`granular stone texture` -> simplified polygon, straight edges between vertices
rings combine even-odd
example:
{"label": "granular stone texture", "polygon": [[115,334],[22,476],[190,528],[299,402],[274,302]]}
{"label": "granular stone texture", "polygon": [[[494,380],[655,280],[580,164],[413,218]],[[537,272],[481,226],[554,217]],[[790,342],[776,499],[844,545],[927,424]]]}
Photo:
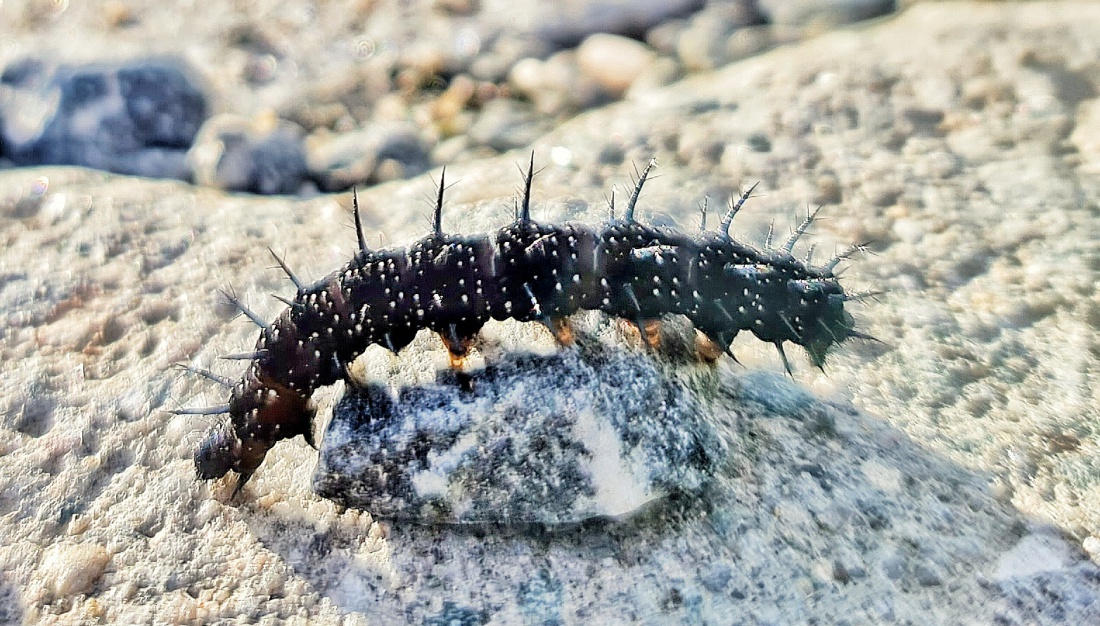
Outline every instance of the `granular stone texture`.
{"label": "granular stone texture", "polygon": [[624,518],[670,495],[697,495],[710,480],[715,463],[721,462],[726,447],[695,397],[674,379],[668,379],[644,354],[591,347],[582,351],[567,350],[550,357],[514,354],[472,375],[467,392],[454,380],[402,389],[396,396],[381,382],[349,388],[336,406],[324,438],[313,482],[315,492],[340,504],[366,509],[379,518],[432,523],[571,524],[597,517]]}

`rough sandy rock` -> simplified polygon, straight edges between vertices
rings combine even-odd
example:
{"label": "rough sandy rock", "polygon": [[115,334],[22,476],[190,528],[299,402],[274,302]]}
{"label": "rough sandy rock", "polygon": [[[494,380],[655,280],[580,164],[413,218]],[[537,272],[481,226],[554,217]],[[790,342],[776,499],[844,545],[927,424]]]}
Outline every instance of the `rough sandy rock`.
{"label": "rough sandy rock", "polygon": [[[229,196],[179,183],[141,181],[73,168],[0,171],[0,517],[0,619],[38,624],[276,621],[323,624],[411,623],[774,623],[1096,623],[1100,618],[1100,479],[1097,419],[1097,275],[1100,187],[1082,153],[1100,84],[1100,8],[1091,4],[976,4],[926,4],[871,27],[832,33],[592,112],[541,137],[531,146],[546,167],[536,180],[536,218],[601,220],[608,186],[627,183],[628,165],[656,155],[662,164],[638,208],[646,218],[692,227],[703,195],[715,201],[756,179],[766,192],[737,217],[736,233],[759,242],[771,221],[783,230],[816,197],[838,202],[815,232],[821,249],[874,238],[876,256],[853,264],[844,284],[890,290],[858,314],[861,323],[884,342],[840,349],[822,375],[802,365],[791,382],[769,347],[747,340],[733,346],[746,370],[724,362],[715,373],[732,391],[710,418],[733,443],[729,464],[716,472],[707,507],[667,508],[624,523],[546,535],[464,532],[376,522],[367,511],[341,510],[309,491],[315,454],[301,441],[277,445],[237,503],[227,500],[232,485],[196,483],[190,457],[206,421],[169,415],[164,409],[224,402],[208,382],[176,375],[170,363],[185,359],[237,376],[241,367],[214,358],[247,348],[256,338],[214,291],[229,284],[267,318],[282,307],[265,295],[288,287],[262,248],[271,244],[302,274],[317,278],[347,260],[354,245],[346,196],[301,200]],[[508,221],[518,153],[456,166],[444,218],[447,229],[482,232]],[[400,244],[423,234],[433,182],[423,177],[361,192],[369,228]],[[447,359],[437,339],[423,335],[399,360],[369,353],[362,368],[394,371],[404,386],[430,382]],[[93,559],[67,561],[90,575],[59,598],[56,546],[86,546]],[[544,330],[520,326],[496,331],[522,346]]]}

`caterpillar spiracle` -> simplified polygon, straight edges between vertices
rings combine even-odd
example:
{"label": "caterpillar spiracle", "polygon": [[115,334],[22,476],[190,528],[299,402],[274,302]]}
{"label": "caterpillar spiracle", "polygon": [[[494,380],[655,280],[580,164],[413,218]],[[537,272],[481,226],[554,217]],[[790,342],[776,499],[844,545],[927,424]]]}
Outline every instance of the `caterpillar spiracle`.
{"label": "caterpillar spiracle", "polygon": [[728,346],[742,330],[776,346],[786,368],[791,370],[782,346],[787,341],[804,347],[812,363],[821,368],[831,347],[851,337],[873,339],[857,330],[844,304],[863,295],[845,293],[833,271],[840,261],[863,247],[854,246],[819,267],[791,255],[794,244],[814,221],[811,213],[779,248],[758,250],[729,236],[730,223],[754,189],[731,201],[718,229],[689,234],[670,228],[646,226],[635,219],[635,207],[654,160],[640,174],[621,219],[611,219],[597,228],[580,223],[542,224],[531,219],[532,154],[515,220],[492,235],[454,235],[443,233],[441,219],[445,185],[441,174],[432,232],[410,246],[372,250],[366,245],[356,197],[353,206],[359,250],[344,266],[312,284],[303,283],[278,256],[274,257],[296,287],[296,295],[273,322],[265,322],[230,293],[225,296],[261,328],[254,350],[234,357],[250,361],[242,377],[236,382],[206,370],[183,366],[230,388],[226,405],[176,410],[188,414],[229,414],[205,434],[193,457],[199,479],[219,479],[231,471],[239,475],[235,493],[239,492],[277,441],[302,435],[312,447],[315,410],[310,400],[314,391],[346,377],[346,366],[374,343],[399,353],[424,328],[439,334],[454,360],[462,360],[488,319],[543,323],[561,339],[566,332],[565,318],[581,310],[597,310],[635,323],[644,335],[647,324],[668,315],[686,315],[705,342],[733,357]]}

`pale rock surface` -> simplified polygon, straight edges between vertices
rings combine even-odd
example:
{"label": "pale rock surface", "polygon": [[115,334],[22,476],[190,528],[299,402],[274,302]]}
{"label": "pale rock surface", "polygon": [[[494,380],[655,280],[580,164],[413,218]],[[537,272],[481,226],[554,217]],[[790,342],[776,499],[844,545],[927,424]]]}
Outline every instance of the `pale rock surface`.
{"label": "pale rock surface", "polygon": [[91,544],[78,544],[60,543],[52,546],[46,551],[41,564],[41,571],[50,591],[56,598],[86,594],[91,590],[109,562],[110,556],[102,546]]}
{"label": "pale rock surface", "polygon": [[577,63],[581,72],[595,80],[602,88],[615,95],[621,95],[644,73],[655,60],[656,54],[641,43],[624,37],[602,33],[592,35],[585,39],[577,49]]}

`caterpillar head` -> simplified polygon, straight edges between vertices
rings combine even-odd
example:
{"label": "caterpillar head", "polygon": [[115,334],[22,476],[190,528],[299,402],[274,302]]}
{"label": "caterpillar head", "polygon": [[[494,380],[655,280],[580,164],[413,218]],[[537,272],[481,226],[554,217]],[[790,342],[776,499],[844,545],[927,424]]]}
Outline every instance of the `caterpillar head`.
{"label": "caterpillar head", "polygon": [[232,425],[224,421],[220,421],[207,431],[195,452],[194,460],[197,476],[203,480],[211,480],[218,479],[226,475],[236,465],[240,455],[240,441],[233,432]]}
{"label": "caterpillar head", "polygon": [[262,462],[267,453],[279,440],[291,438],[301,433],[312,447],[312,423],[315,411],[306,398],[289,390],[277,391],[271,387],[256,385],[257,391],[246,392],[246,385],[237,385],[227,407],[232,420],[221,421],[210,428],[196,449],[194,459],[197,477],[204,480],[215,480],[223,477],[231,470],[241,475],[236,488],[238,492]]}

